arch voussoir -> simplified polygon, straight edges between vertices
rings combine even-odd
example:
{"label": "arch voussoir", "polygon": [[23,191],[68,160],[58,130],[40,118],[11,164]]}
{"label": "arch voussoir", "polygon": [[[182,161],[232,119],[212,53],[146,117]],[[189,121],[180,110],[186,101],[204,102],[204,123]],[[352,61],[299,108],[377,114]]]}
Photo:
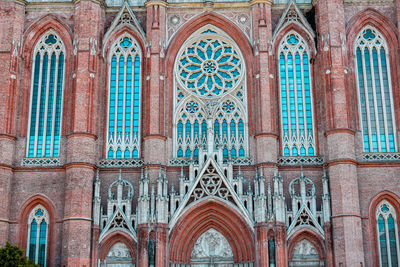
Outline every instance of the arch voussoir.
{"label": "arch voussoir", "polygon": [[212,228],[220,233],[225,237],[232,249],[235,262],[243,262],[254,261],[254,238],[253,233],[242,216],[232,208],[217,200],[209,201],[206,199],[193,206],[184,213],[170,233],[170,254],[169,258],[170,262],[189,263],[192,250],[197,240],[203,233]]}

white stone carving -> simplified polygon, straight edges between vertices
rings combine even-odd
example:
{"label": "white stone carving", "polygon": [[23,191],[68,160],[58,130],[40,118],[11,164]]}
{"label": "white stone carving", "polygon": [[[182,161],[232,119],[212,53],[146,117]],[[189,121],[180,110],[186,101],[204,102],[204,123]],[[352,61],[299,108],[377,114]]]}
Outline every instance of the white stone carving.
{"label": "white stone carving", "polygon": [[103,214],[101,206],[100,191],[100,181],[98,173],[97,175],[95,183],[95,191],[93,215],[95,224],[100,224],[101,234],[100,232],[99,242],[110,233],[116,230],[124,231],[132,237],[132,239],[136,241],[136,234],[135,230],[136,216],[132,212],[132,201],[134,194],[134,190],[132,185],[129,181],[122,179],[122,175],[120,171],[119,178],[110,185],[108,190],[107,209],[106,214]]}
{"label": "white stone carving", "polygon": [[233,260],[233,255],[232,250],[228,242],[224,236],[213,228],[211,228],[201,235],[196,242],[192,251],[191,260],[208,259],[213,258],[211,259],[216,259]]}
{"label": "white stone carving", "polygon": [[119,243],[114,244],[112,248],[109,251],[107,255],[107,257],[118,258],[131,258],[131,256],[130,252],[128,248],[124,243],[120,242],[117,242]]}
{"label": "white stone carving", "polygon": [[315,33],[314,31],[301,11],[297,5],[297,3],[301,3],[299,1],[291,0],[284,0],[287,2],[287,6],[280,19],[275,29],[273,34],[273,38],[274,42],[280,31],[284,29],[288,24],[294,23],[298,25],[304,29],[309,35],[311,39],[315,39]]}
{"label": "white stone carving", "polygon": [[316,255],[318,258],[318,253],[316,249],[308,240],[304,239],[299,242],[296,245],[293,251],[293,256],[299,256],[303,257],[307,256],[311,256],[315,257]]}

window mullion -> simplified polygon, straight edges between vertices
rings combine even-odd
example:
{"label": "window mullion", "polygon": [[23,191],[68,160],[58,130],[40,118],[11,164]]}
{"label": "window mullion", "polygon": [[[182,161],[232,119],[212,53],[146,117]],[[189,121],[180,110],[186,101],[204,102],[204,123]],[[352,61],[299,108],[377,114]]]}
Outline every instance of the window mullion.
{"label": "window mullion", "polygon": [[[131,84],[131,107],[130,126],[130,134],[129,138],[130,142],[134,142],[136,138],[135,147],[140,141],[138,136],[135,138],[134,132],[135,130],[134,124],[135,108],[135,103],[134,105],[135,97],[135,82],[136,68],[136,56],[135,54],[131,54],[132,59]],[[130,150],[130,154],[133,158],[134,152],[133,154],[134,149],[134,147],[131,152]]]}
{"label": "window mullion", "polygon": [[[302,90],[303,108],[303,116],[304,134],[307,141],[308,141],[308,124],[306,110],[306,105],[305,86],[305,81],[304,64],[303,59],[305,51],[300,57],[301,69],[301,74]],[[306,155],[308,155],[308,147],[305,147],[306,151]],[[311,145],[310,143],[309,145]]]}
{"label": "window mullion", "polygon": [[375,65],[373,58],[373,49],[371,49],[369,54],[370,60],[370,64],[371,78],[373,95],[374,113],[375,117],[376,133],[377,137],[378,151],[381,152],[380,132],[379,116],[377,104],[377,100],[376,89],[375,78],[374,63]]}
{"label": "window mullion", "polygon": [[28,228],[27,241],[26,257],[29,258],[30,247],[30,243],[31,229],[31,225],[32,221],[31,220],[28,224]]}
{"label": "window mullion", "polygon": [[386,243],[387,245],[387,254],[389,267],[392,267],[391,257],[390,244],[389,234],[388,225],[387,217],[384,218],[385,226]]}
{"label": "window mullion", "polygon": [[[126,121],[125,123],[126,113],[126,94],[127,90],[126,86],[127,78],[127,73],[128,57],[125,53],[123,56],[124,62],[124,67],[123,86],[123,106],[122,125],[122,143],[125,144],[125,139],[126,141],[125,134],[125,129]],[[122,156],[123,159],[124,157],[124,153],[127,148],[127,146],[121,148]]]}
{"label": "window mullion", "polygon": [[[117,133],[118,125],[118,105],[119,85],[119,67],[120,61],[122,56],[120,55],[117,56],[116,65],[116,71],[115,90],[115,104],[114,111],[115,109],[114,116],[114,144],[119,144],[117,143],[118,137],[118,131]],[[115,158],[117,157],[118,146],[116,146],[117,148],[115,151],[113,149],[113,157]]]}
{"label": "window mullion", "polygon": [[299,125],[298,104],[297,87],[297,70],[296,57],[296,53],[294,52],[292,52],[293,64],[293,77],[294,95],[295,104],[295,108],[296,132],[296,136],[298,148],[298,155],[300,154],[301,146],[299,140],[300,142]]}
{"label": "window mullion", "polygon": [[[364,90],[366,106],[367,118],[367,124],[369,140],[369,152],[373,152],[372,138],[371,123],[370,113],[369,102],[368,89],[368,85],[366,75],[367,75],[365,61],[365,49],[367,49],[369,48],[365,48],[365,47],[361,49],[362,56],[361,54],[362,61],[362,65],[364,84]],[[368,50],[368,54],[369,52],[369,50]]]}
{"label": "window mullion", "polygon": [[388,127],[386,106],[386,102],[384,88],[383,77],[382,72],[381,53],[381,49],[378,49],[377,47],[377,54],[378,62],[379,74],[380,82],[381,96],[383,112],[384,122],[385,135],[386,145],[386,151],[389,152],[390,150],[389,136],[387,135],[389,134]]}
{"label": "window mullion", "polygon": [[41,223],[37,222],[36,238],[35,255],[35,261],[36,265],[38,263],[39,249],[40,245],[39,247],[40,233],[40,224]]}
{"label": "window mullion", "polygon": [[[287,128],[288,133],[288,137],[289,143],[292,138],[291,133],[291,123],[290,104],[290,95],[289,84],[289,80],[288,73],[289,75],[288,66],[288,53],[284,53],[285,58],[285,62],[286,86],[285,91],[286,89],[286,96],[287,100],[286,107],[287,105],[287,110],[288,130]],[[292,154],[292,147],[288,146],[290,157]],[[284,147],[283,148],[284,150]]]}
{"label": "window mullion", "polygon": [[45,239],[46,237],[45,246],[44,261],[44,266],[42,267],[46,267],[47,263],[47,252],[48,242],[49,226],[49,222],[46,222],[46,235]]}
{"label": "window mullion", "polygon": [[42,155],[43,157],[46,156],[46,149],[47,125],[48,105],[48,98],[50,86],[51,72],[50,68],[51,64],[51,60],[52,54],[50,53],[48,53],[47,72],[46,86],[45,97],[45,102],[44,100],[45,106],[43,120],[43,131],[42,136],[43,134],[42,145]]}
{"label": "window mullion", "polygon": [[35,125],[34,152],[34,157],[37,157],[38,136],[39,126],[40,107],[41,91],[42,82],[42,78],[44,55],[47,52],[43,53],[41,51],[40,55],[39,74],[39,80],[37,88],[37,99],[36,114]]}
{"label": "window mullion", "polygon": [[58,89],[58,78],[59,58],[59,54],[56,54],[55,76],[54,80],[54,84],[53,103],[52,117],[51,134],[51,139],[50,152],[50,156],[53,156],[55,132],[55,124],[56,110],[57,102],[56,104]]}
{"label": "window mullion", "polygon": [[392,122],[393,131],[395,147],[395,151],[399,150],[398,149],[397,144],[397,138],[396,133],[397,135],[396,128],[396,123],[394,109],[393,97],[392,86],[391,74],[389,56],[388,58],[388,53],[385,53],[386,60],[386,64],[388,80],[389,92],[391,108]]}

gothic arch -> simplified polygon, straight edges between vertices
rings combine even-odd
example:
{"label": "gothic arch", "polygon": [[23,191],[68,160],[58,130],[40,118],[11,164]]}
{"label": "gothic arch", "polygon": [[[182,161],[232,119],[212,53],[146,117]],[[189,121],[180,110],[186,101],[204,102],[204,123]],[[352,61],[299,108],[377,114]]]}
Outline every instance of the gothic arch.
{"label": "gothic arch", "polygon": [[52,30],[60,37],[63,42],[65,47],[64,90],[62,123],[61,128],[61,135],[65,135],[67,131],[69,122],[66,115],[71,112],[64,112],[64,110],[69,110],[73,107],[68,102],[72,97],[72,89],[71,87],[72,83],[70,76],[72,70],[73,56],[72,58],[74,47],[73,49],[72,31],[70,27],[62,20],[54,14],[46,14],[28,27],[24,34],[23,39],[22,57],[24,61],[23,84],[21,96],[18,105],[21,110],[21,118],[18,129],[21,136],[26,136],[27,132],[29,111],[29,105],[25,105],[22,103],[30,103],[30,96],[32,72],[32,62],[33,52],[38,41],[48,31]]}
{"label": "gothic arch", "polygon": [[132,260],[135,264],[136,260],[136,242],[126,233],[122,231],[116,231],[112,233],[111,233],[104,238],[99,245],[99,258],[100,260],[104,260],[106,258],[109,251],[116,243],[120,242],[126,245],[128,248],[130,252],[132,259]]}
{"label": "gothic arch", "polygon": [[107,63],[108,56],[113,43],[118,39],[118,37],[126,33],[130,34],[136,41],[139,45],[143,55],[142,66],[144,66],[144,62],[146,58],[145,55],[146,49],[145,51],[146,46],[145,44],[146,42],[138,31],[132,26],[127,24],[123,24],[123,25],[116,27],[113,32],[109,33],[109,34],[106,38],[103,43],[103,51],[102,53],[105,60]]}
{"label": "gothic arch", "polygon": [[193,18],[182,26],[180,30],[176,33],[167,48],[166,55],[165,66],[167,81],[167,87],[165,95],[166,110],[165,111],[165,122],[162,124],[169,127],[165,131],[165,135],[172,137],[173,106],[173,78],[174,80],[173,74],[174,68],[169,66],[173,66],[178,53],[184,43],[192,34],[205,25],[209,24],[222,30],[233,39],[241,51],[243,55],[246,66],[247,84],[248,112],[249,136],[254,132],[253,121],[256,119],[251,117],[254,111],[252,105],[254,94],[251,89],[253,82],[253,51],[251,45],[243,32],[234,24],[227,19],[213,12],[206,12]]}
{"label": "gothic arch", "polygon": [[[397,29],[395,25],[384,15],[372,8],[367,8],[353,17],[346,26],[346,34],[347,40],[345,45],[347,49],[347,57],[345,57],[345,61],[351,71],[351,75],[349,75],[347,88],[351,88],[351,94],[353,95],[354,99],[353,103],[358,103],[358,99],[355,72],[354,48],[354,44],[358,36],[364,27],[371,26],[377,29],[385,39],[387,43],[392,85],[395,116],[397,122],[396,126],[398,130],[400,126],[398,119],[400,116],[400,87],[398,69],[399,56],[398,55],[398,46],[399,48]],[[356,129],[360,130],[360,120],[357,106],[352,108],[356,111],[354,115]]]}
{"label": "gothic arch", "polygon": [[288,261],[292,260],[293,254],[294,249],[297,244],[304,239],[311,243],[316,249],[318,253],[319,259],[325,261],[325,254],[326,256],[325,245],[324,241],[321,237],[321,236],[311,229],[305,228],[299,230],[290,237],[288,241]]}
{"label": "gothic arch", "polygon": [[48,231],[47,257],[47,262],[49,266],[55,265],[55,255],[57,255],[56,247],[57,241],[56,242],[57,235],[55,234],[56,230],[56,223],[57,219],[55,213],[55,207],[52,201],[46,196],[41,194],[37,194],[27,199],[21,207],[18,217],[18,230],[17,235],[18,245],[25,251],[26,251],[28,231],[28,219],[31,212],[37,205],[42,205],[48,212],[50,221]]}
{"label": "gothic arch", "polygon": [[311,60],[315,57],[316,53],[315,43],[313,38],[314,37],[310,35],[306,29],[298,24],[294,23],[291,23],[285,27],[278,32],[273,41],[274,60],[277,60],[278,56],[278,54],[279,46],[282,40],[289,32],[293,31],[299,34],[305,41],[309,49],[310,53],[310,58]]}
{"label": "gothic arch", "polygon": [[[372,261],[374,266],[379,266],[379,261],[378,242],[376,232],[377,234],[376,224],[376,220],[375,216],[376,210],[379,204],[384,200],[388,201],[394,208],[398,216],[400,216],[400,197],[391,191],[386,190],[379,193],[372,198],[369,207],[368,213],[369,217],[368,222],[368,228],[369,230],[367,234],[369,237],[371,249],[372,255]],[[397,224],[398,229],[400,229],[400,223],[398,219]]]}
{"label": "gothic arch", "polygon": [[232,249],[235,262],[246,262],[255,260],[254,251],[255,251],[254,242],[254,237],[252,232],[243,218],[234,210],[216,199],[206,199],[193,206],[184,213],[171,231],[169,240],[170,244],[169,258],[170,262],[189,263],[192,250],[197,240],[203,233],[212,228],[219,232],[225,237]]}

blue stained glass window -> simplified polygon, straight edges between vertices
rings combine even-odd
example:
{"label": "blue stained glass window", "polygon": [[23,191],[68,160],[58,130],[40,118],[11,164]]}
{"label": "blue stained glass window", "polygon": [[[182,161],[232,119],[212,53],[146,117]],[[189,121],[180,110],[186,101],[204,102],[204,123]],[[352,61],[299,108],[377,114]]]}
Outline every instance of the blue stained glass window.
{"label": "blue stained glass window", "polygon": [[279,50],[279,73],[280,89],[281,123],[282,147],[282,152],[283,156],[315,156],[315,140],[312,104],[311,82],[308,50],[304,49],[307,45],[301,36],[294,32],[291,32],[282,39]]}
{"label": "blue stained glass window", "polygon": [[124,158],[126,159],[139,157],[140,145],[140,102],[141,80],[141,52],[138,43],[130,36],[126,34],[115,41],[112,47],[111,51],[109,69],[109,92],[107,128],[106,155],[107,158]]}
{"label": "blue stained glass window", "polygon": [[35,263],[41,265],[39,266],[45,267],[47,258],[47,246],[48,224],[48,213],[40,205],[33,210],[29,216],[28,229],[28,248],[27,246],[26,256]]}
{"label": "blue stained glass window", "polygon": [[32,79],[33,79],[31,91],[30,113],[28,129],[27,157],[58,157],[59,155],[61,129],[62,107],[64,79],[64,45],[61,39],[51,31],[41,37],[34,50],[34,62],[32,70]]}
{"label": "blue stained glass window", "polygon": [[395,267],[399,267],[399,259],[398,232],[396,218],[396,212],[393,206],[385,200],[377,206],[377,212],[376,216],[377,220],[377,229],[378,243],[380,262],[380,266],[383,267],[390,266]]}
{"label": "blue stained glass window", "polygon": [[364,152],[397,152],[395,133],[395,124],[392,101],[392,92],[390,80],[389,67],[387,60],[387,47],[386,42],[382,35],[374,28],[368,26],[358,35],[355,45],[355,62],[357,71],[356,76],[358,95],[360,122],[362,132]]}

